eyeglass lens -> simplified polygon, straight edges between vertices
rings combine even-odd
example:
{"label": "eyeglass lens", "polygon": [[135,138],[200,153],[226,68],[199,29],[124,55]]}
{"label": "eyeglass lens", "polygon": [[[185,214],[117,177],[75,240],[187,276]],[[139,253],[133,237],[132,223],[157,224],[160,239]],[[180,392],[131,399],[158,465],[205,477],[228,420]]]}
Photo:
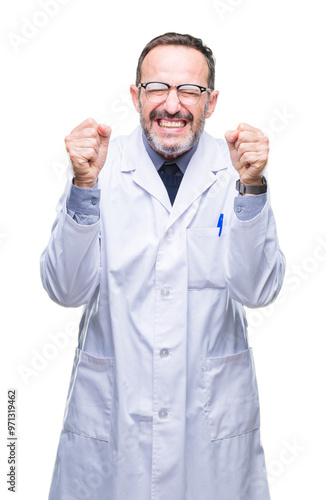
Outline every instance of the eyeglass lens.
{"label": "eyeglass lens", "polygon": [[[147,99],[153,103],[160,103],[165,101],[170,90],[168,86],[164,84],[154,82],[147,85],[145,90]],[[178,96],[181,103],[188,105],[193,105],[197,104],[201,96],[201,90],[197,87],[193,85],[184,85],[178,88]]]}

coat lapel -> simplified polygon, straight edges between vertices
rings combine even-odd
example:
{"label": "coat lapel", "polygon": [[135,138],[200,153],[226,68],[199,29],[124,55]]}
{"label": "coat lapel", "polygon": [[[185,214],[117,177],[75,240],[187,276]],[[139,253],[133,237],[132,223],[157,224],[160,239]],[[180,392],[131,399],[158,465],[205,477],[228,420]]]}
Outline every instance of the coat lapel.
{"label": "coat lapel", "polygon": [[176,197],[168,222],[169,227],[191,206],[193,202],[214,184],[218,180],[220,171],[228,169],[228,163],[221,150],[220,146],[216,140],[205,132],[202,133],[197,150],[190,161]]}
{"label": "coat lapel", "polygon": [[133,181],[154,197],[170,212],[172,208],[167,191],[161,179],[158,174],[156,169],[145,148],[142,140],[141,131],[140,125],[128,138],[128,142],[125,147],[122,159],[121,172],[132,172]]}
{"label": "coat lapel", "polygon": [[228,168],[229,163],[223,154],[221,147],[215,139],[205,132],[201,136],[197,150],[190,161],[182,181],[173,206],[171,205],[167,191],[158,174],[144,146],[142,139],[140,126],[129,136],[128,141],[123,150],[121,169],[122,172],[132,172],[133,181],[158,200],[166,209],[170,214],[168,224],[170,226],[190,207],[195,200],[199,197],[217,181],[219,172]]}

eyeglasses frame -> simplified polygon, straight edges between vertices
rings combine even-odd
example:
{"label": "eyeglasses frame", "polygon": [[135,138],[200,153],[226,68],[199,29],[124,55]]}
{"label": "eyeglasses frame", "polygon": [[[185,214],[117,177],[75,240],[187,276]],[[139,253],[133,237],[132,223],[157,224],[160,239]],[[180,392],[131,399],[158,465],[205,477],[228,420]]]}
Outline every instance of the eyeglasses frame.
{"label": "eyeglasses frame", "polygon": [[207,91],[208,93],[212,93],[212,89],[208,88],[195,84],[184,84],[176,85],[178,86],[167,84],[169,83],[154,81],[150,81],[148,82],[140,83],[138,86],[139,89],[143,88],[145,91],[145,95],[147,99],[151,104],[155,104],[148,99],[146,92],[146,88],[148,84],[153,83],[159,83],[167,86],[168,87],[166,96],[164,100],[160,103],[155,103],[157,104],[161,104],[161,103],[165,102],[169,95],[170,90],[171,88],[175,88],[176,89],[179,101],[181,102],[179,96],[179,88],[186,85],[192,85],[200,89],[201,93],[201,94],[198,100],[195,104],[188,104],[185,106],[194,106],[198,104],[200,100],[203,93],[203,92]]}

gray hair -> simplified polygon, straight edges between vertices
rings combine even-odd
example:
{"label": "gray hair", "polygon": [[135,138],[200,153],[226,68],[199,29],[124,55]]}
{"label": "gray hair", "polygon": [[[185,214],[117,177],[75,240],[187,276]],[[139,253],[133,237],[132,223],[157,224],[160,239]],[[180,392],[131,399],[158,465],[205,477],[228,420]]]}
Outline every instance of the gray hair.
{"label": "gray hair", "polygon": [[161,45],[175,45],[184,46],[196,49],[204,55],[208,65],[208,87],[212,90],[214,89],[215,81],[215,59],[212,50],[203,43],[201,39],[192,36],[188,34],[181,34],[172,32],[168,32],[155,38],[148,43],[143,50],[139,58],[136,73],[136,85],[141,84],[141,69],[144,59],[149,52],[154,48]]}

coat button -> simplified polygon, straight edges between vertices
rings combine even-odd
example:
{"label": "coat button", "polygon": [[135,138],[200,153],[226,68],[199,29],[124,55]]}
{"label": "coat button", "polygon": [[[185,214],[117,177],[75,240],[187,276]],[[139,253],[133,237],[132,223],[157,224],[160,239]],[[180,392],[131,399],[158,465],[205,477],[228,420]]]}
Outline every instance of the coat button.
{"label": "coat button", "polygon": [[94,197],[93,197],[91,201],[91,202],[93,205],[97,205],[98,201],[98,199]]}
{"label": "coat button", "polygon": [[166,237],[169,239],[172,239],[174,236],[174,230],[171,228],[170,227],[166,233]]}
{"label": "coat button", "polygon": [[163,358],[167,358],[169,356],[170,352],[168,348],[162,348],[160,351],[160,357]]}
{"label": "coat button", "polygon": [[161,409],[158,414],[160,419],[167,419],[168,417],[168,410],[166,409]]}
{"label": "coat button", "polygon": [[170,297],[171,293],[171,289],[167,287],[163,287],[165,288],[162,288],[161,293],[162,297],[166,298]]}

